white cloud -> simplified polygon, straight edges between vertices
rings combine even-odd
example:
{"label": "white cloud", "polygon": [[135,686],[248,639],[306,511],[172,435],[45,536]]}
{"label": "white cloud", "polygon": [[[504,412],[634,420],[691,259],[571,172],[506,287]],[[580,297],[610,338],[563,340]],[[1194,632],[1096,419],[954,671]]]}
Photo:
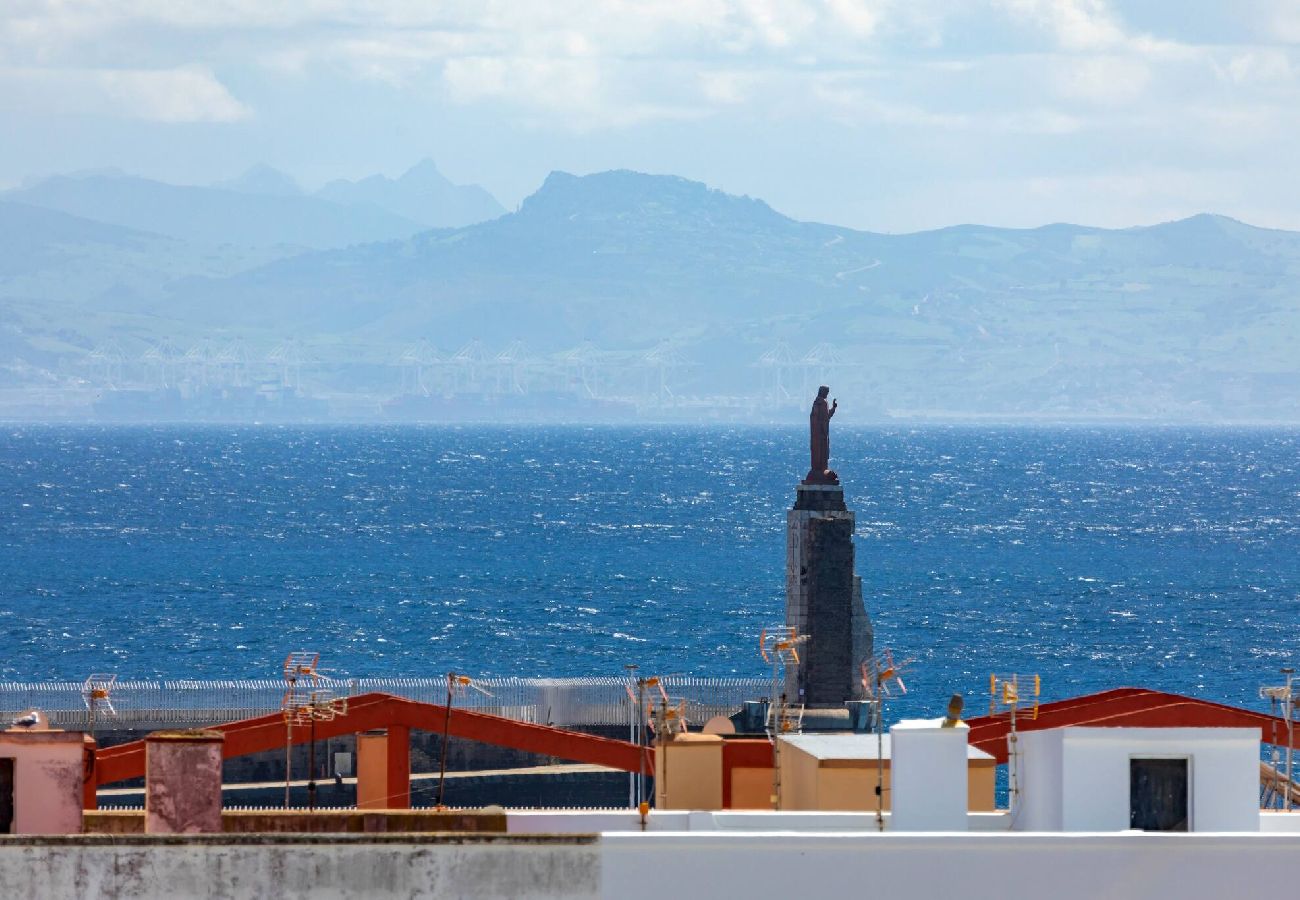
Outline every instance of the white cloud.
{"label": "white cloud", "polygon": [[1148,65],[1140,59],[1129,56],[1104,55],[1079,58],[1067,58],[1059,63],[1055,81],[1061,94],[1066,97],[1101,104],[1121,104],[1133,102],[1145,92],[1151,77]]}
{"label": "white cloud", "polygon": [[16,68],[0,69],[0,95],[9,101],[0,100],[0,106],[20,108],[29,113],[68,115],[106,115],[162,122],[231,122],[248,117],[251,111],[232,95],[211,72],[201,67],[190,66],[163,70],[122,69],[56,69]]}
{"label": "white cloud", "polygon": [[1050,32],[1061,47],[1070,50],[1086,50],[1109,49],[1124,44],[1128,38],[1103,0],[1000,0],[1001,5],[1014,15]]}
{"label": "white cloud", "polygon": [[1234,54],[1225,64],[1215,66],[1216,70],[1222,78],[1236,85],[1254,85],[1286,83],[1296,80],[1297,68],[1286,51],[1275,48],[1257,48]]}

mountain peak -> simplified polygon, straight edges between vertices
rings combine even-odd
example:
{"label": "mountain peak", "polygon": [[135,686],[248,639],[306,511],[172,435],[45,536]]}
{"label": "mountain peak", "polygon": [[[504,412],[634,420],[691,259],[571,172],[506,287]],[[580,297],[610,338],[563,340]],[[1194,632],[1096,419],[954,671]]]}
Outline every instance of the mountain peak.
{"label": "mountain peak", "polygon": [[476,185],[456,185],[445,177],[431,159],[424,158],[396,179],[381,175],[373,175],[354,182],[342,179],[328,183],[317,192],[318,196],[343,205],[377,207],[397,214],[430,228],[455,227],[495,218],[505,212],[499,203],[484,189]]}
{"label": "mountain peak", "polygon": [[396,180],[398,183],[418,189],[432,187],[450,186],[451,182],[442,174],[433,160],[425,157],[409,169]]}
{"label": "mountain peak", "polygon": [[301,188],[291,176],[264,163],[260,163],[251,167],[235,179],[217,183],[215,187],[240,193],[273,196],[299,196],[303,193]]}
{"label": "mountain peak", "polygon": [[726,193],[701,183],[677,176],[648,174],[629,170],[612,170],[581,176],[561,171],[551,171],[537,192],[525,199],[520,210],[521,214],[586,215],[597,218],[633,213],[680,217],[698,215],[768,223],[790,221],[760,200]]}

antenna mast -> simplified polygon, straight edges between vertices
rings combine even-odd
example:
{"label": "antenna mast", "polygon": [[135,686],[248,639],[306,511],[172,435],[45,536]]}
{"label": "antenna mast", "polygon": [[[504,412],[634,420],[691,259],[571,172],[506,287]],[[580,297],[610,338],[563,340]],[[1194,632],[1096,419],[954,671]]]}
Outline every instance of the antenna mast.
{"label": "antenna mast", "polygon": [[912,662],[911,657],[901,663],[895,663],[891,649],[887,648],[882,654],[863,662],[861,671],[864,693],[871,706],[873,718],[872,728],[877,737],[876,823],[879,831],[884,831],[883,803],[884,785],[884,760],[883,755],[884,723],[883,708],[885,699],[890,698],[890,683],[894,685],[900,694],[906,694],[906,687],[900,675]]}
{"label": "antenna mast", "polygon": [[[1282,715],[1286,723],[1286,735],[1287,739],[1284,780],[1281,798],[1284,810],[1292,811],[1295,799],[1293,775],[1294,748],[1294,731],[1296,707],[1296,688],[1294,682],[1294,669],[1290,667],[1281,668],[1281,673],[1285,678],[1284,685],[1260,687],[1260,697],[1269,699],[1274,710],[1280,706]],[[1275,743],[1271,758],[1275,774],[1277,772],[1278,754]]]}
{"label": "antenna mast", "polygon": [[780,735],[792,731],[801,731],[804,706],[799,704],[795,716],[790,714],[786,694],[781,688],[790,667],[800,665],[798,647],[809,639],[809,635],[799,635],[793,626],[782,625],[764,629],[760,633],[760,653],[764,661],[772,665],[772,688],[765,723],[765,730],[773,746],[773,791],[771,799],[774,809],[780,809],[781,795]]}
{"label": "antenna mast", "polygon": [[1025,713],[1031,720],[1036,720],[1038,716],[1041,681],[1039,674],[1025,675],[1012,674],[1003,676],[991,673],[989,683],[991,695],[989,713],[990,717],[1002,714],[1008,715],[1009,729],[1007,737],[1008,745],[1008,761],[1009,807],[1015,810],[1020,792],[1019,779],[1020,757],[1018,742],[1017,724],[1020,706],[1028,707]]}

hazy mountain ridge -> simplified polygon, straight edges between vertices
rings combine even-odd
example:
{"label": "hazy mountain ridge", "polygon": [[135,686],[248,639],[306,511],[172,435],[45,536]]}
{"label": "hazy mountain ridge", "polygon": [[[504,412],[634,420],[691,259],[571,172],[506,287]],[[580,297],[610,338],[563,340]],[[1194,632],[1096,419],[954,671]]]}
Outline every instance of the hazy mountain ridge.
{"label": "hazy mountain ridge", "polygon": [[[556,172],[513,213],[461,228],[424,231],[407,238],[295,255],[243,270],[196,271],[170,282],[132,307],[154,325],[125,328],[143,343],[167,327],[187,339],[200,334],[293,335],[338,348],[368,346],[367,365],[394,365],[402,347],[422,338],[447,353],[476,338],[494,350],[521,339],[532,355],[554,354],[585,342],[596,349],[642,354],[658,345],[671,348],[678,395],[782,390],[781,375],[826,378],[901,414],[1229,416],[1300,419],[1300,371],[1285,337],[1300,330],[1300,234],[1266,230],[1210,214],[1153,226],[1113,230],[1058,224],[1028,230],[966,225],[912,234],[878,234],[790,219],[759,200],[733,196],[684,179],[616,171],[581,177]],[[355,364],[358,351],[337,350]]]}
{"label": "hazy mountain ridge", "polygon": [[373,207],[396,214],[429,228],[458,227],[494,218],[506,211],[491,194],[478,185],[458,185],[445,178],[431,160],[425,159],[396,179],[375,175],[356,181],[342,179],[330,182],[316,192],[316,196],[344,205]]}
{"label": "hazy mountain ridge", "polygon": [[382,210],[356,210],[306,196],[252,194],[219,188],[173,185],[136,177],[91,176],[81,179],[58,175],[29,188],[22,188],[0,195],[2,199],[58,210],[69,214],[134,229],[157,232],[194,243],[241,246],[280,245],[290,248],[320,248],[401,237],[420,231],[419,225]]}
{"label": "hazy mountain ridge", "polygon": [[495,217],[504,211],[491,195],[477,185],[459,186],[447,181],[427,159],[394,181],[378,175],[358,182],[334,182],[314,194],[306,194],[291,176],[265,165],[256,165],[237,178],[210,186],[175,185],[118,172],[91,172],[78,175],[55,175],[0,194],[0,199],[54,210],[83,218],[213,246],[280,246],[282,255],[308,249],[325,249],[409,237],[431,226],[460,225]]}

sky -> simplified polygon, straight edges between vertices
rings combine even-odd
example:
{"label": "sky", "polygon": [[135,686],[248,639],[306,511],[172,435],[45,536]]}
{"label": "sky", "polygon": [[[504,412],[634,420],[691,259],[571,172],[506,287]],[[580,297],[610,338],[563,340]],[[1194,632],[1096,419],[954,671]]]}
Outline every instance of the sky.
{"label": "sky", "polygon": [[287,171],[310,189],[334,178],[399,173],[430,156],[453,181],[482,184],[511,209],[556,169],[578,173],[624,168],[685,176],[734,193],[760,197],[791,216],[878,231],[911,231],[969,222],[1026,227],[1061,221],[1123,228],[1212,211],[1268,227],[1300,228],[1300,0],[969,0],[465,0],[0,0],[0,187],[50,173],[110,168],[178,183],[205,184],[227,179],[260,162]]}

